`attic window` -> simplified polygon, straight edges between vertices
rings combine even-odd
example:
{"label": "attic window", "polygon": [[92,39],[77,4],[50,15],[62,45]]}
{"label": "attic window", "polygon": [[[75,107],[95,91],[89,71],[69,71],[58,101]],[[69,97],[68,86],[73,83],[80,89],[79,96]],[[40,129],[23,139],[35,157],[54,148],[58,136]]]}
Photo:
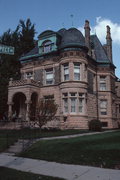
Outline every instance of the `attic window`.
{"label": "attic window", "polygon": [[46,53],[50,52],[52,49],[52,43],[49,39],[48,41],[43,42],[43,52]]}

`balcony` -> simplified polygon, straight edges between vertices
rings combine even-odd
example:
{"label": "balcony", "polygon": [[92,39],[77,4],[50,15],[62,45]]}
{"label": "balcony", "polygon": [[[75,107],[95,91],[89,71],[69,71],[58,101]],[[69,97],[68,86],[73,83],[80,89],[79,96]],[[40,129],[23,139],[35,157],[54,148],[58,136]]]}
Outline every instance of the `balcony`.
{"label": "balcony", "polygon": [[18,80],[12,80],[12,78],[9,82],[9,87],[13,87],[24,86],[29,85],[33,86],[40,87],[40,82],[38,82],[32,79],[28,79]]}

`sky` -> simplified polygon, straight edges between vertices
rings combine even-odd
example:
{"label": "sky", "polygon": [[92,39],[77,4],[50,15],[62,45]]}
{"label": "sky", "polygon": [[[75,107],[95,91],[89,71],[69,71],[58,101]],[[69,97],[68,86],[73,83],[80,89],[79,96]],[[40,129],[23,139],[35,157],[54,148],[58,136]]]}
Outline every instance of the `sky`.
{"label": "sky", "polygon": [[[120,57],[119,59],[120,53],[120,0],[98,0],[100,1],[94,0],[0,0],[0,35],[9,29],[14,30],[18,24],[20,19],[25,20],[30,17],[32,23],[34,23],[37,34],[36,35],[36,39],[39,34],[44,31],[49,29],[52,30],[57,31],[63,27],[67,29],[73,26],[83,31],[84,23],[86,19],[90,21],[91,31],[91,35],[96,33],[103,45],[106,41],[106,25],[110,25],[113,45],[113,61],[116,67],[116,76],[120,77]],[[70,16],[73,15],[73,17]]]}

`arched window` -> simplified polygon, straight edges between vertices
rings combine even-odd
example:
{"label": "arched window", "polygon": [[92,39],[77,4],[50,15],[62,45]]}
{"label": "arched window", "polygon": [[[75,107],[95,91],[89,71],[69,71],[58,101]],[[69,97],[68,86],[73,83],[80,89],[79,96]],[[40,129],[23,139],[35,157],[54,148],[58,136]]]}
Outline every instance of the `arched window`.
{"label": "arched window", "polygon": [[43,42],[43,52],[46,53],[51,51],[52,49],[52,43],[49,39],[48,41]]}

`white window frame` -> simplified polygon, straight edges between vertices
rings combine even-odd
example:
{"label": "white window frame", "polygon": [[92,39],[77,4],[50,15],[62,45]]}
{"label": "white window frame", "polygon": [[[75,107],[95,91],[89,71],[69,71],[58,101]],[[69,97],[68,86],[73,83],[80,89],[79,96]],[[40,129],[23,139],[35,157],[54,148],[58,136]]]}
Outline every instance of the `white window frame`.
{"label": "white window frame", "polygon": [[25,74],[25,79],[33,79],[33,72],[31,71],[27,72]]}
{"label": "white window frame", "polygon": [[50,52],[52,49],[52,43],[49,39],[48,41],[43,42],[43,52],[46,53]]}
{"label": "white window frame", "polygon": [[101,99],[100,102],[100,115],[103,115],[101,116],[106,115],[107,115],[107,105],[108,103],[106,99]]}
{"label": "white window frame", "polygon": [[[74,80],[76,81],[80,81],[80,63],[74,63]],[[76,77],[77,77],[77,78],[76,79]]]}
{"label": "white window frame", "polygon": [[[54,73],[53,68],[49,68],[51,69],[46,69],[45,72],[45,83],[46,85],[50,85],[54,84]],[[53,76],[50,78],[48,78],[49,76]]]}
{"label": "white window frame", "polygon": [[101,76],[99,77],[100,81],[99,79],[99,85],[100,87],[99,86],[100,91],[106,91],[107,90],[106,81],[106,76]]}
{"label": "white window frame", "polygon": [[63,66],[63,71],[64,81],[69,81],[69,63],[65,64]]}

